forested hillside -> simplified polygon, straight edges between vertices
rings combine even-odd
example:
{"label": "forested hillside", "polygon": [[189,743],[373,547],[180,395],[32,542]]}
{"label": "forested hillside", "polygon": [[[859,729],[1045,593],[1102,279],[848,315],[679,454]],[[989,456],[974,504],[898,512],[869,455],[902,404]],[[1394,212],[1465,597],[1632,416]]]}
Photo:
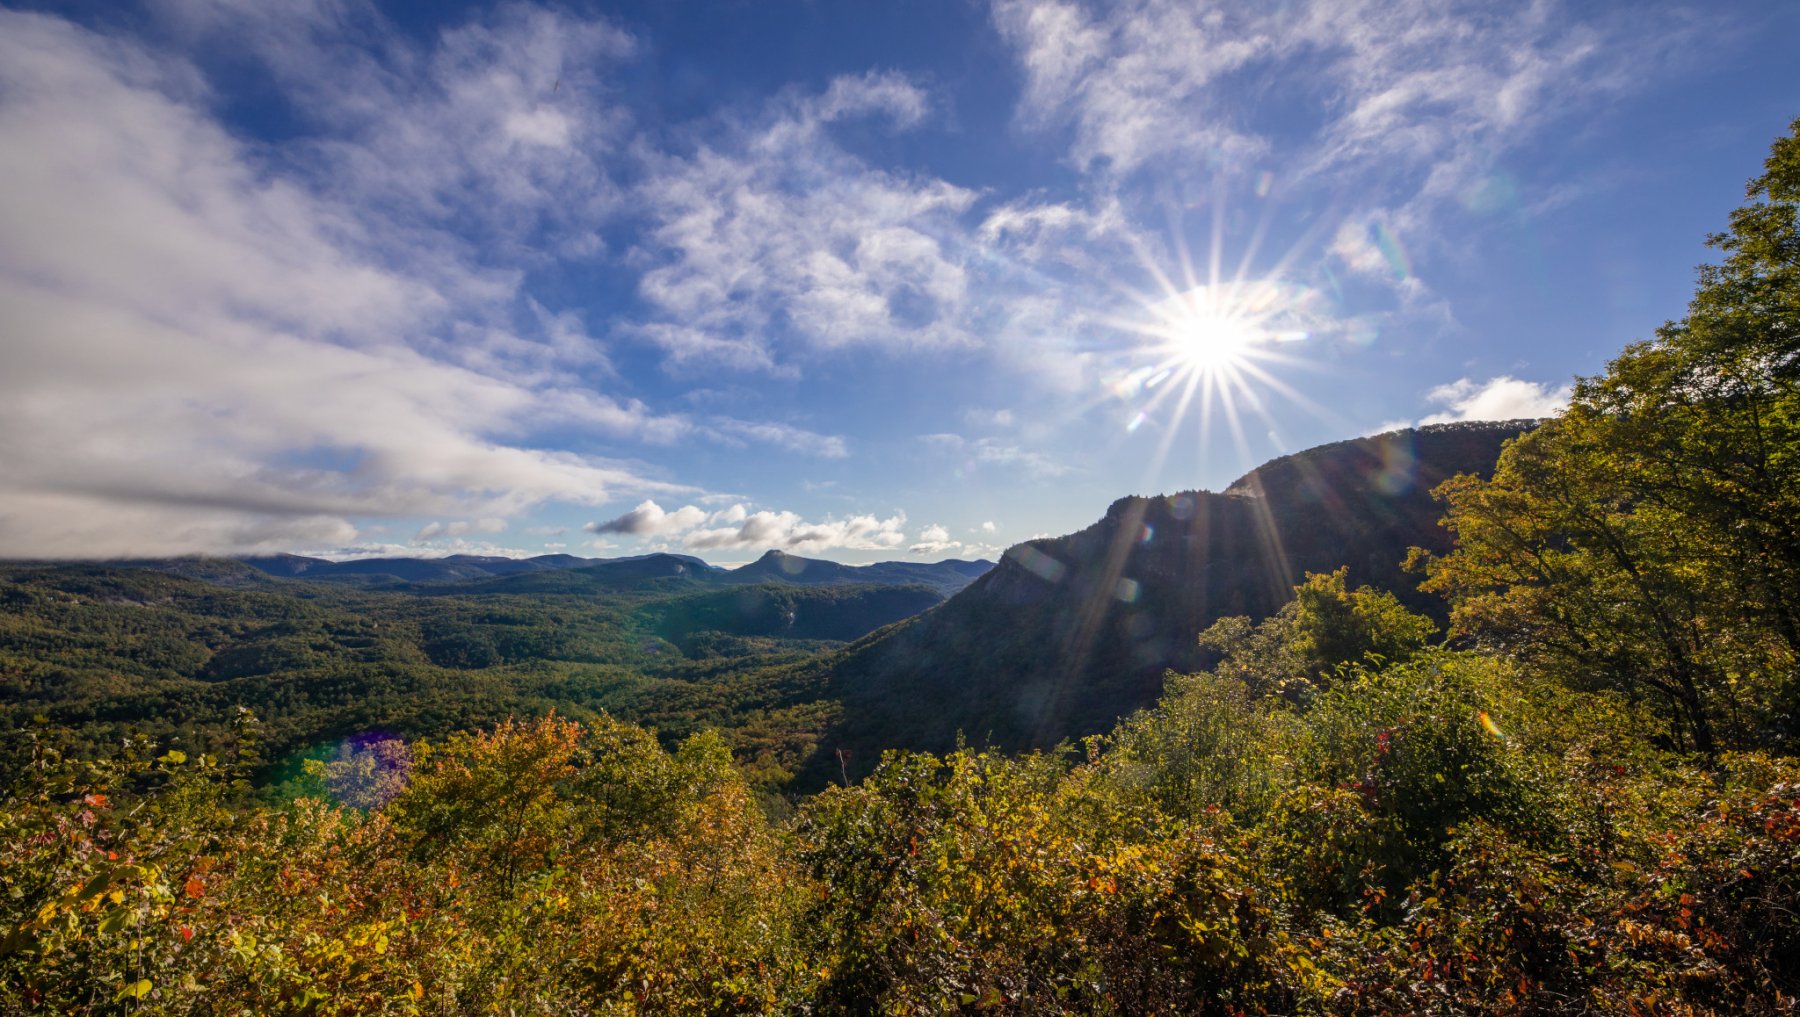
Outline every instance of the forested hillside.
{"label": "forested hillside", "polygon": [[843,723],[825,737],[830,753],[815,761],[814,776],[821,780],[837,770],[836,748],[848,749],[861,768],[872,765],[886,746],[945,751],[962,738],[979,747],[1046,748],[1064,739],[1103,732],[1120,717],[1155,702],[1167,671],[1190,672],[1218,658],[1194,637],[1222,617],[1242,615],[1258,621],[1279,609],[1305,574],[1349,566],[1351,582],[1396,591],[1410,607],[1443,618],[1443,601],[1420,591],[1401,567],[1410,547],[1448,548],[1431,489],[1454,476],[1491,474],[1502,444],[1531,426],[1531,421],[1431,426],[1324,446],[1267,463],[1218,494],[1200,491],[1119,499],[1101,520],[1076,534],[1014,546],[999,565],[941,608],[819,663],[795,666],[818,671],[830,695],[844,704]]}
{"label": "forested hillside", "polygon": [[[1794,1014],[1800,1001],[1800,412],[1800,121],[1793,123],[1715,248],[1688,313],[1577,385],[1568,411],[1533,428],[1464,428],[1376,438],[1281,460],[1220,495],[1127,500],[1082,534],[1027,545],[949,604],[831,654],[764,634],[816,606],[869,622],[898,606],[892,588],[760,586],[737,592],[650,579],[609,601],[223,585],[139,570],[9,569],[4,599],[12,781],[0,817],[0,1008],[9,1013],[1177,1014]],[[1129,623],[1164,597],[1212,623],[1190,635],[1207,666],[1169,677],[1155,703],[1090,737],[1035,751],[890,752],[860,781],[863,741],[822,745],[841,780],[804,798],[757,794],[808,736],[873,738],[872,706],[901,740],[941,738],[940,717],[989,716],[1000,739],[1047,745],[1046,722],[1085,724],[1065,695],[1157,634]],[[249,687],[277,709],[445,710],[461,680],[522,716],[422,740],[367,725],[285,773],[270,768],[275,722],[228,706]],[[579,682],[649,716],[683,716],[696,733],[674,740],[599,712],[547,715],[548,689]],[[1387,522],[1423,510],[1419,485],[1433,483],[1451,542],[1419,536],[1408,574],[1383,573]],[[345,673],[419,675],[420,687],[353,706]],[[905,646],[933,678],[885,678],[846,666]],[[192,749],[174,717],[226,714]],[[1395,441],[1408,442],[1410,486],[1385,482]],[[1236,585],[1215,572],[1262,562]],[[1407,579],[1448,608],[1427,613]]]}
{"label": "forested hillside", "polygon": [[672,739],[711,725],[735,731],[740,749],[765,742],[788,764],[806,754],[819,707],[802,702],[793,715],[767,719],[768,692],[737,679],[760,668],[800,660],[942,602],[942,594],[927,586],[762,583],[719,587],[674,575],[643,575],[646,561],[417,588],[366,589],[269,579],[237,563],[185,559],[149,569],[99,565],[8,566],[0,571],[0,720],[11,733],[0,752],[0,767],[15,773],[35,744],[104,755],[135,734],[196,753],[216,750],[238,708],[257,712],[272,766],[290,753],[319,752],[343,738],[373,729],[407,737],[436,736],[554,709],[591,720],[602,709],[658,726]]}

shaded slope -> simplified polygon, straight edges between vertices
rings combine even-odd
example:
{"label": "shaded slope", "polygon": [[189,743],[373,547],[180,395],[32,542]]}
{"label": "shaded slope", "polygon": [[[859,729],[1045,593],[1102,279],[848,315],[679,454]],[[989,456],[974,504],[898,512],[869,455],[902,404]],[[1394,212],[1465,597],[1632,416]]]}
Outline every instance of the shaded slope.
{"label": "shaded slope", "polygon": [[[866,639],[810,677],[843,704],[844,723],[825,744],[849,747],[861,767],[871,765],[884,746],[944,750],[961,732],[973,743],[1035,748],[1108,728],[1117,717],[1154,702],[1167,669],[1190,670],[1206,665],[1194,637],[1217,618],[1241,613],[1259,619],[1280,608],[1304,573],[1351,566],[1351,582],[1391,589],[1413,608],[1443,614],[1399,565],[1412,544],[1442,550],[1448,545],[1430,489],[1457,472],[1490,473],[1503,442],[1531,424],[1447,424],[1327,445],[1269,462],[1220,492],[1121,498],[1099,522],[1075,534],[1018,545],[991,571],[941,607]],[[834,758],[817,760],[818,775],[837,766]]]}
{"label": "shaded slope", "polygon": [[653,631],[688,652],[690,636],[707,632],[788,639],[850,641],[944,602],[943,594],[925,586],[848,585],[806,586],[772,583],[697,593],[660,602],[645,611]]}
{"label": "shaded slope", "polygon": [[685,581],[712,582],[723,572],[698,558],[662,552],[628,558],[593,560],[580,567],[547,569],[434,588],[420,587],[415,592],[448,596],[510,594],[601,595],[617,591],[646,589],[654,585],[679,584]]}

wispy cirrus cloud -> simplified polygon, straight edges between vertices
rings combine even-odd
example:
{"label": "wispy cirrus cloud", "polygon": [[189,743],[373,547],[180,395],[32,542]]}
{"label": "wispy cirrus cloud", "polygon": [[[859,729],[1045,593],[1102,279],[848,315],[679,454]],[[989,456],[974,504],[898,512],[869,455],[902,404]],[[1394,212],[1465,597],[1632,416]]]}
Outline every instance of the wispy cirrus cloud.
{"label": "wispy cirrus cloud", "polygon": [[1444,215],[1491,204],[1495,165],[1522,143],[1541,139],[1562,117],[1644,83],[1643,68],[1659,65],[1701,26],[1697,14],[1675,5],[1661,5],[1654,17],[1538,0],[1503,10],[1462,0],[1304,0],[1299,4],[1247,5],[1211,0],[1132,0],[1105,4],[1071,0],[991,0],[992,19],[1015,55],[1026,85],[1018,115],[1024,127],[1042,133],[1066,132],[1068,159],[1114,194],[1131,193],[1128,180],[1146,172],[1165,182],[1274,168],[1284,187],[1337,201],[1343,225],[1327,248],[1344,266],[1395,287],[1414,308],[1432,301],[1419,277],[1378,250],[1378,235],[1400,250],[1445,250],[1437,234]]}
{"label": "wispy cirrus cloud", "polygon": [[1263,150],[1263,139],[1232,124],[1231,109],[1212,89],[1220,79],[1273,50],[1278,44],[1249,6],[1160,1],[1112,4],[1097,8],[1068,0],[996,0],[992,7],[996,26],[1015,50],[1027,82],[1022,113],[1034,126],[1069,125],[1074,133],[1069,156],[1081,169],[1129,173],[1160,157],[1202,153],[1213,157],[1242,158]]}
{"label": "wispy cirrus cloud", "polygon": [[843,436],[822,434],[786,423],[745,421],[726,417],[712,418],[710,426],[723,442],[734,444],[751,441],[797,453],[828,459],[843,459],[849,455],[848,446]]}
{"label": "wispy cirrus cloud", "polygon": [[613,156],[631,139],[632,118],[614,98],[612,71],[633,60],[640,45],[631,34],[602,19],[582,18],[519,2],[495,7],[421,41],[396,31],[379,8],[367,0],[161,0],[163,17],[198,50],[228,44],[253,55],[280,86],[295,116],[309,129],[297,142],[316,185],[344,203],[381,210],[395,242],[392,254],[417,258],[420,229],[454,245],[459,257],[506,265],[593,254],[604,247],[596,229],[622,202]]}
{"label": "wispy cirrus cloud", "polygon": [[784,96],[761,121],[737,126],[728,138],[700,145],[689,155],[652,155],[637,195],[651,220],[639,250],[650,266],[641,277],[640,292],[658,313],[636,331],[663,348],[673,363],[708,362],[744,369],[789,370],[793,353],[861,347],[894,350],[968,343],[969,276],[954,248],[964,229],[957,220],[977,198],[974,192],[934,178],[917,178],[868,166],[832,143],[831,125],[854,117],[883,117],[901,131],[923,118],[929,102],[921,89],[896,74],[838,78],[821,94]]}
{"label": "wispy cirrus cloud", "polygon": [[[1400,160],[1424,173],[1402,183],[1447,194],[1477,156],[1541,126],[1568,108],[1628,85],[1645,47],[1669,47],[1693,19],[1675,7],[1653,34],[1636,17],[1611,17],[1544,0],[1503,11],[1461,0],[1321,0],[1262,7],[1203,0],[1139,0],[1102,4],[1071,0],[992,0],[993,21],[1014,51],[1027,85],[1020,114],[1039,129],[1066,126],[1072,131],[1070,154],[1078,166],[1120,174],[1202,156],[1198,169],[1206,173],[1263,154],[1302,156],[1301,175],[1363,162]],[[1313,122],[1290,106],[1265,102],[1271,89],[1292,88]]]}
{"label": "wispy cirrus cloud", "polygon": [[1005,467],[1035,479],[1048,479],[1067,475],[1074,471],[1071,467],[1045,454],[999,438],[985,437],[971,439],[955,433],[942,432],[918,436],[919,440],[934,450],[953,457],[961,457],[969,463]]}

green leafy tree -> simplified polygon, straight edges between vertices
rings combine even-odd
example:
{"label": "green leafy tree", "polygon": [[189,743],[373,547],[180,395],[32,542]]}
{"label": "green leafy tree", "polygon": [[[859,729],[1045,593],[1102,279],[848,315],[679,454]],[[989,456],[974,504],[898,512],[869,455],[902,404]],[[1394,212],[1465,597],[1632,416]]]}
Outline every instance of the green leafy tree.
{"label": "green leafy tree", "polygon": [[1800,120],[1775,143],[1764,173],[1749,183],[1750,202],[1732,214],[1729,231],[1708,238],[1727,257],[1702,269],[1688,315],[1659,329],[1655,339],[1629,346],[1600,377],[1579,380],[1567,412],[1509,445],[1491,482],[1460,476],[1440,488],[1459,548],[1427,565],[1427,588],[1446,594],[1453,604],[1453,633],[1477,637],[1590,685],[1622,689],[1662,703],[1675,742],[1710,755],[1724,745],[1779,744],[1794,734],[1795,663],[1800,649],[1800,303]]}
{"label": "green leafy tree", "polygon": [[1242,615],[1221,619],[1199,636],[1202,645],[1225,654],[1217,673],[1245,679],[1257,692],[1278,692],[1291,698],[1306,699],[1326,685],[1339,665],[1356,663],[1372,655],[1383,660],[1405,660],[1423,648],[1437,627],[1430,619],[1408,612],[1392,594],[1365,586],[1352,590],[1347,586],[1348,567],[1329,573],[1308,573],[1304,582],[1295,587],[1295,597],[1276,614],[1256,625]]}

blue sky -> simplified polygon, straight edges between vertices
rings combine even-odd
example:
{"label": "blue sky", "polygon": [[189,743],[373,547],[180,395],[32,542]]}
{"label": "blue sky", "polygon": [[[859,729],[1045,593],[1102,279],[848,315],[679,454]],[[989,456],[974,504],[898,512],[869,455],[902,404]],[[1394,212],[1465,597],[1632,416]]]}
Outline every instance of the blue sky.
{"label": "blue sky", "polygon": [[1011,542],[1086,526],[1120,495],[1222,487],[1252,465],[1287,451],[1420,421],[1531,416],[1554,410],[1570,381],[1683,310],[1704,248],[1800,105],[1800,9],[1790,3],[1650,4],[1307,0],[1270,4],[1006,0],[508,5],[368,4],[347,0],[157,0],[0,7],[0,556],[220,553],[625,555],[663,548],[735,563],[772,548],[847,561],[993,556]]}

